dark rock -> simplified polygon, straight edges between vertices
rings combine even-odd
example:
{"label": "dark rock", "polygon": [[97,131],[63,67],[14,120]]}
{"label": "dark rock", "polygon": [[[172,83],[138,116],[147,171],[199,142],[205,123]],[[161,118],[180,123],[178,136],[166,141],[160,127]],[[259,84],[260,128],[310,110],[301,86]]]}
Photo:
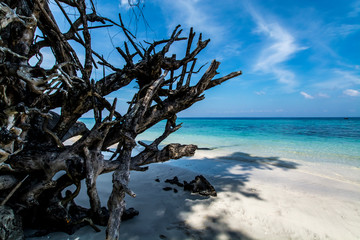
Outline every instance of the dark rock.
{"label": "dark rock", "polygon": [[217,196],[216,190],[215,189],[206,179],[206,178],[201,175],[197,176],[196,175],[195,179],[188,183],[185,180],[184,183],[184,190],[189,191],[190,191],[193,193],[199,193],[200,195],[209,196]]}
{"label": "dark rock", "polygon": [[184,187],[185,186],[181,183],[179,181],[176,175],[173,179],[167,179],[164,181],[171,184],[175,184],[180,187]]}
{"label": "dark rock", "polygon": [[175,194],[176,192],[177,194],[178,190],[174,188],[173,190]]}
{"label": "dark rock", "polygon": [[16,215],[15,214],[13,210],[9,207],[5,206],[0,206],[0,239],[3,240],[20,240],[24,239],[24,235],[22,227],[22,222],[20,217]]}
{"label": "dark rock", "polygon": [[158,178],[154,180],[157,182],[161,182],[160,181]]}
{"label": "dark rock", "polygon": [[162,239],[167,239],[167,237],[166,236],[161,234],[160,236],[159,234],[159,238]]}
{"label": "dark rock", "polygon": [[189,191],[192,192],[192,190],[193,186],[189,183],[186,181],[184,181],[184,189],[185,191]]}
{"label": "dark rock", "polygon": [[162,189],[165,191],[169,191],[173,189],[170,187],[166,187]]}

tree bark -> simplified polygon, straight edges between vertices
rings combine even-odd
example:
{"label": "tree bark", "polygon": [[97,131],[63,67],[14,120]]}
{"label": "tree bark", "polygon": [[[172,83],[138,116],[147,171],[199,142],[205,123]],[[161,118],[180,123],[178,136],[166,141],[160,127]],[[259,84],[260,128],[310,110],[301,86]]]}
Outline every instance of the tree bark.
{"label": "tree bark", "polygon": [[[51,226],[51,230],[62,230],[70,233],[83,224],[95,224],[107,225],[107,239],[118,239],[122,217],[126,206],[124,199],[125,194],[136,197],[128,186],[131,170],[146,171],[149,164],[193,155],[198,146],[172,143],[160,149],[161,142],[174,132],[181,128],[181,124],[176,124],[176,114],[203,99],[205,91],[241,74],[241,70],[215,79],[220,63],[213,60],[205,73],[196,68],[197,56],[208,44],[210,40],[202,40],[201,33],[194,47],[195,32],[191,29],[188,37],[181,37],[181,28],[177,26],[169,38],[150,43],[145,47],[140,47],[132,33],[126,28],[120,16],[118,23],[105,17],[99,16],[90,0],[91,8],[86,5],[87,1],[54,0],[70,28],[66,31],[61,31],[46,0],[22,0],[18,1],[2,0],[0,4],[0,200],[6,207],[10,207],[24,219],[24,225],[38,227],[45,224]],[[93,49],[89,22],[95,22],[101,27],[116,27],[121,30],[125,41],[122,48],[116,48],[121,58],[125,59],[125,65],[121,68],[116,68]],[[139,89],[129,101],[128,108],[124,115],[116,111],[116,98],[112,104],[105,97],[109,94],[126,86],[135,81]],[[96,185],[97,176],[113,171],[113,189],[107,204],[108,210],[101,207]],[[163,120],[167,121],[164,132],[149,145],[135,140],[138,135]],[[91,208],[85,209],[75,204],[74,200],[78,194],[84,178]],[[187,41],[184,57],[179,59],[174,56],[168,56],[171,47],[179,41]],[[42,65],[46,59],[41,52],[44,47],[50,48],[57,63],[50,69],[45,69]],[[80,117],[91,110],[94,112],[95,126],[88,130]],[[111,72],[100,79],[91,80],[93,68],[100,65]],[[76,50],[71,45],[72,40],[79,43],[85,53],[85,59],[81,61]],[[104,159],[103,151],[107,151],[114,143],[118,146],[111,159]],[[63,9],[72,9],[79,17],[73,21]],[[139,143],[145,149],[136,155],[132,156],[133,149]],[[74,143],[65,146],[64,141],[74,136],[81,136]],[[202,74],[196,84],[192,85],[190,79],[196,74]],[[29,65],[29,59],[35,56],[40,60],[34,65]],[[76,187],[75,191],[64,190],[71,185]],[[109,111],[109,116],[101,116],[104,109]],[[35,37],[36,29],[41,36]],[[60,107],[59,114],[53,111]]]}

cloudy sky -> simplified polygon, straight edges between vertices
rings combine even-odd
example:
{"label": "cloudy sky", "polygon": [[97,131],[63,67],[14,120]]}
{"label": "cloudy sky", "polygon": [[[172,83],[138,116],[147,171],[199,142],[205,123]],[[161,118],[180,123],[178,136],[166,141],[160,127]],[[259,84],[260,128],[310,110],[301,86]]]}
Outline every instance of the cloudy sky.
{"label": "cloudy sky", "polygon": [[[216,59],[220,61],[220,75],[224,75],[232,71],[243,70],[243,75],[207,92],[205,99],[179,115],[187,117],[349,117],[360,116],[360,0],[347,0],[343,1],[333,0],[269,0],[265,1],[249,0],[224,0],[220,1],[198,0],[146,0],[143,12],[148,25],[141,19],[136,23],[132,10],[127,7],[128,0],[96,0],[96,5],[100,14],[117,20],[117,13],[121,13],[125,21],[133,30],[138,38],[150,41],[166,38],[170,35],[176,25],[181,24],[186,36],[192,26],[197,33],[202,32],[204,38],[210,38],[211,42],[199,59],[200,64]],[[94,33],[94,46],[108,52],[104,55],[111,60],[119,58],[113,46],[122,46],[122,40],[118,29],[112,28],[102,33]],[[125,97],[134,90],[128,89],[108,97]],[[184,46],[180,44],[171,51],[181,54]],[[117,60],[120,66],[121,61]]]}

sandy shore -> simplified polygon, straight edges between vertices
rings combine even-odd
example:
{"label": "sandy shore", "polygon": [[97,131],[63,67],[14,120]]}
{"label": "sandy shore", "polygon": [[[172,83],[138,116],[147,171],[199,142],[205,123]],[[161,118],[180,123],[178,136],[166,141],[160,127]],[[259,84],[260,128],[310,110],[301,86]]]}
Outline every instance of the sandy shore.
{"label": "sandy shore", "polygon": [[[133,207],[140,211],[140,215],[122,224],[121,229],[121,239],[258,239],[360,239],[360,169],[347,167],[318,165],[271,158],[257,157],[242,153],[235,153],[221,158],[222,152],[206,151],[199,151],[192,159],[184,159],[167,163],[151,165],[149,170],[144,173],[133,172],[131,176],[131,188],[138,196],[134,199],[127,198],[127,207]],[[218,193],[217,197],[204,197],[186,192],[176,186],[178,192],[162,190],[166,186],[175,187],[163,181],[177,175],[180,181],[190,181],[201,172],[214,186]],[[91,227],[84,227],[74,234],[70,236],[64,233],[53,233],[45,237],[32,239],[68,239],[79,240],[104,239],[106,229],[102,228],[102,232],[96,233]],[[107,198],[111,190],[111,175],[105,175],[98,180],[98,187],[103,205],[106,205]],[[84,187],[77,203],[88,206]],[[156,182],[157,177],[161,182]]]}

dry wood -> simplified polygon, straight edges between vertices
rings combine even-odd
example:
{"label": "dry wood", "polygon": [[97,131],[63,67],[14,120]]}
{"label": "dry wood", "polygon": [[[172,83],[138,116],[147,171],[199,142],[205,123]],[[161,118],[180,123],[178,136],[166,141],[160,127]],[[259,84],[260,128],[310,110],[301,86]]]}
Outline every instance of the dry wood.
{"label": "dry wood", "polygon": [[[55,0],[66,22],[70,23],[70,29],[65,32],[61,31],[50,9],[48,1],[42,0],[13,1],[1,0],[0,6],[0,181],[9,181],[1,184],[0,201],[14,209],[23,217],[25,225],[36,222],[40,228],[42,224],[52,226],[51,230],[60,230],[71,232],[84,224],[96,224],[107,225],[107,239],[118,239],[122,215],[126,209],[125,194],[135,197],[135,193],[128,187],[131,170],[146,171],[149,164],[193,155],[198,146],[172,143],[160,148],[160,144],[171,134],[181,128],[181,124],[176,123],[176,114],[204,98],[205,91],[241,74],[237,71],[215,79],[220,63],[214,60],[194,85],[191,80],[195,74],[201,74],[202,67],[196,67],[198,54],[206,47],[210,40],[203,40],[200,33],[196,43],[195,33],[192,28],[187,38],[181,36],[180,25],[175,28],[169,39],[147,42],[145,48],[126,27],[119,15],[119,23],[98,15],[91,0],[90,8],[85,4],[89,1]],[[99,27],[118,27],[123,33],[124,43],[122,48],[118,47],[119,56],[127,62],[123,68],[116,68],[93,49],[91,31],[96,32]],[[137,82],[139,89],[129,101],[129,105],[125,114],[120,114],[116,109],[116,98],[112,105],[105,97],[109,94],[128,85],[132,82]],[[113,189],[106,208],[102,208],[96,185],[97,176],[113,171]],[[138,135],[163,120],[167,122],[163,133],[150,144],[134,141]],[[76,205],[74,201],[80,190],[80,182],[85,179],[91,210]],[[50,47],[57,63],[50,69],[43,69],[42,64],[45,60],[40,50],[45,47]],[[168,56],[171,46],[179,41],[187,41],[184,57],[179,59],[174,55]],[[81,121],[81,116],[93,109],[96,125],[91,129],[87,129]],[[100,79],[91,80],[96,61],[103,66],[104,76]],[[70,44],[71,39],[79,42],[85,55],[84,61],[80,61],[77,53]],[[111,159],[104,159],[103,151],[107,151],[114,144],[118,145]],[[145,149],[136,155],[132,156],[133,149],[139,143]],[[72,20],[66,12],[70,8],[77,13],[77,19]],[[40,59],[34,67],[29,64],[28,60],[35,55]],[[64,141],[74,136],[79,136],[78,140],[69,145],[65,145]],[[73,184],[77,188],[72,192],[65,189]],[[97,22],[103,25],[91,27],[89,22]],[[110,112],[104,119],[102,113],[105,108]],[[34,36],[36,30],[43,35],[39,37]],[[111,73],[105,76],[105,66]],[[60,108],[59,115],[53,111]]]}

